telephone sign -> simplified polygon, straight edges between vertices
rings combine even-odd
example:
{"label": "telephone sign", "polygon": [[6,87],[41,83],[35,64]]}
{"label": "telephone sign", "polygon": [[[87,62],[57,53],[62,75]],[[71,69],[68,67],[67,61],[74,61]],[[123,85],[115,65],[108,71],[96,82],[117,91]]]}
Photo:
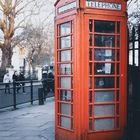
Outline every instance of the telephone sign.
{"label": "telephone sign", "polygon": [[86,6],[89,7],[93,8],[97,8],[101,9],[99,8],[104,9],[117,10],[121,10],[121,4],[117,3],[105,2],[98,1],[94,1],[90,0],[91,1],[87,0],[86,1]]}
{"label": "telephone sign", "polygon": [[76,1],[73,2],[68,4],[67,4],[59,8],[58,7],[58,12],[59,14],[62,13],[66,12],[75,8],[76,8]]}

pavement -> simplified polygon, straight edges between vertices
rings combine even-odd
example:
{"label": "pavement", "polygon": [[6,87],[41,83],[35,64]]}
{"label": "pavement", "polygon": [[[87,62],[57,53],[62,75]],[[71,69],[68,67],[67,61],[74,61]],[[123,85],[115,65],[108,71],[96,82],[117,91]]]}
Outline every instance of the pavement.
{"label": "pavement", "polygon": [[16,110],[6,109],[0,110],[0,140],[53,140],[55,139],[54,136],[55,135],[54,130],[54,97],[50,97],[52,98],[47,98],[44,105],[38,105],[38,100],[34,105],[26,104],[22,105]]}

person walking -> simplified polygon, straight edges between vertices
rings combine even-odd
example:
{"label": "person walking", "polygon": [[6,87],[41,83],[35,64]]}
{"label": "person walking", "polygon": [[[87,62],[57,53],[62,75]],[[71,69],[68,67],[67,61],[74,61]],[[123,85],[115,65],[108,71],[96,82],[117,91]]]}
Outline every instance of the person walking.
{"label": "person walking", "polygon": [[21,82],[23,94],[25,94],[25,82],[24,84],[25,78],[23,72],[20,72],[19,77],[19,81]]}
{"label": "person walking", "polygon": [[[3,82],[4,84],[5,82],[5,95],[6,93],[10,94],[10,84],[11,80],[8,72],[4,75]],[[7,93],[7,91],[8,91],[8,92]]]}
{"label": "person walking", "polygon": [[17,71],[14,71],[14,73],[12,77],[13,81],[14,83],[15,81],[16,89],[17,93],[19,93],[20,87],[21,87],[19,81],[18,83],[19,79],[19,76]]}
{"label": "person walking", "polygon": [[47,83],[48,73],[47,71],[43,71],[42,76],[42,80],[43,90],[44,96],[43,94],[45,100],[46,97],[48,92],[48,90],[49,88]]}
{"label": "person walking", "polygon": [[[51,69],[50,71],[49,69],[48,74],[48,81],[49,79],[48,83],[49,87],[49,92],[50,90],[51,89],[54,93],[54,75]],[[50,82],[49,83],[49,81],[50,81]]]}

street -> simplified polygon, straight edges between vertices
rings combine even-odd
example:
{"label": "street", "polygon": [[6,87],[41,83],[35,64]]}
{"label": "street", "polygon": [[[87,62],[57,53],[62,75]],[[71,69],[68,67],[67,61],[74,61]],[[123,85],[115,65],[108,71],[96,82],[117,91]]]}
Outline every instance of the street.
{"label": "street", "polygon": [[[25,88],[25,92],[23,92],[23,87],[21,86],[18,93],[16,93],[16,103],[17,105],[20,104],[26,103],[32,101],[30,100],[36,101],[34,100],[38,100],[38,89],[41,88],[42,88],[42,83],[37,81],[38,82],[33,82],[32,87],[31,89],[31,84],[29,83],[25,83],[24,90]],[[0,85],[0,109],[3,108],[13,106],[14,102],[14,93],[13,95],[14,91],[13,86],[11,83],[10,88],[10,95],[9,93],[5,93],[5,87],[2,83],[2,85]],[[49,96],[53,96],[54,93],[51,92],[47,95]]]}

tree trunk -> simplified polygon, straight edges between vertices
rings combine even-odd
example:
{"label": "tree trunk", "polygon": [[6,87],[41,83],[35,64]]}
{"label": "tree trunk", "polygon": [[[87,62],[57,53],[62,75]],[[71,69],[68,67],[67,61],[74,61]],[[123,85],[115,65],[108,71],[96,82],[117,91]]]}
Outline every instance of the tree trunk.
{"label": "tree trunk", "polygon": [[11,46],[11,40],[10,39],[6,39],[4,43],[4,47],[0,50],[2,50],[2,63],[1,68],[3,69],[7,69],[5,68],[11,66],[11,61],[13,53]]}

